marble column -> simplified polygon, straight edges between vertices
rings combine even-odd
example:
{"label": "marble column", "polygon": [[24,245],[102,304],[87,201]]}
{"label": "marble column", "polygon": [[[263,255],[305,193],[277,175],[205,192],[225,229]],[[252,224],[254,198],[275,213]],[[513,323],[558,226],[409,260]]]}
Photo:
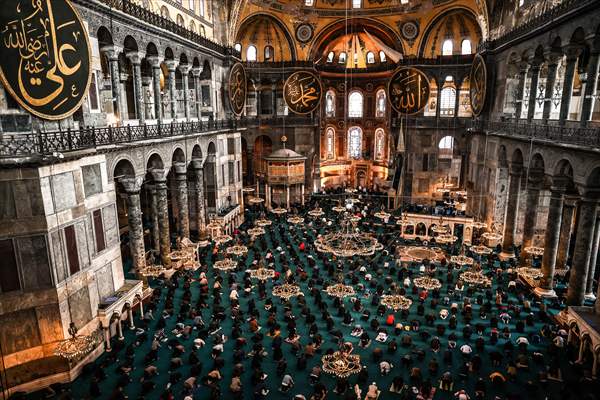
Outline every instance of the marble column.
{"label": "marble column", "polygon": [[160,254],[160,238],[158,204],[158,199],[157,192],[155,186],[151,186],[150,189],[151,209],[152,227],[152,234],[153,250],[156,255]]}
{"label": "marble column", "polygon": [[159,124],[162,123],[163,118],[162,111],[162,100],[160,82],[161,74],[161,70],[160,66],[161,62],[160,58],[157,56],[146,57],[151,66],[152,72],[152,85],[153,89],[154,103],[155,117]]}
{"label": "marble column", "polygon": [[272,92],[272,113],[273,117],[277,117],[277,89],[276,84],[273,84],[271,88]]}
{"label": "marble column", "polygon": [[122,322],[120,314],[117,320],[117,330],[118,340],[122,341],[124,339],[122,327]]}
{"label": "marble column", "polygon": [[563,82],[562,96],[560,109],[559,122],[563,126],[568,118],[568,117],[572,94],[575,69],[576,67],[578,58],[581,53],[581,48],[579,47],[569,46],[565,48],[566,62],[565,76]]}
{"label": "marble column", "polygon": [[597,202],[595,199],[583,198],[579,205],[580,210],[578,215],[576,239],[573,258],[573,263],[570,274],[567,297],[567,305],[572,306],[579,306],[583,304],[587,281],[587,273],[591,255],[595,224],[590,222],[596,221]]}
{"label": "marble column", "polygon": [[544,297],[554,297],[555,293],[553,289],[554,285],[554,275],[560,237],[562,216],[563,212],[564,196],[565,189],[561,186],[552,188],[551,192],[547,223],[544,242],[544,252],[542,260],[542,271],[543,275],[540,286],[534,291]]}
{"label": "marble column", "polygon": [[581,126],[587,126],[590,119],[592,108],[593,100],[593,96],[596,92],[596,88],[598,73],[599,54],[596,52],[592,52],[588,61],[587,80],[585,90],[585,94],[583,98],[583,102],[581,118]]}
{"label": "marble column", "polygon": [[109,45],[101,48],[100,51],[106,55],[108,59],[111,83],[112,88],[113,104],[114,113],[118,124],[120,125],[123,119],[122,110],[122,103],[120,81],[120,76],[118,52],[115,46]]}
{"label": "marble column", "polygon": [[129,242],[134,271],[139,271],[146,266],[145,255],[143,229],[142,214],[140,198],[140,191],[143,178],[128,177],[118,179],[125,191],[124,195],[127,205],[127,212],[129,232]]}
{"label": "marble column", "polygon": [[537,220],[537,213],[539,205],[540,189],[539,182],[533,182],[530,180],[527,190],[526,206],[525,211],[523,228],[522,251],[522,259],[527,256],[524,252],[525,247],[532,246]]}
{"label": "marble column", "polygon": [[511,166],[506,215],[501,256],[504,258],[509,258],[514,257],[514,239],[516,232],[516,226],[520,192],[522,169],[520,166]]}
{"label": "marble column", "polygon": [[517,89],[517,93],[515,113],[515,119],[518,121],[521,117],[522,109],[523,105],[523,101],[525,86],[526,75],[528,66],[528,62],[521,62],[519,66],[519,79]]}
{"label": "marble column", "polygon": [[202,98],[202,92],[201,88],[200,77],[203,70],[199,67],[193,67],[192,72],[194,78],[194,82],[196,101],[195,101],[197,116],[198,120],[201,120]]}
{"label": "marble column", "polygon": [[455,105],[454,114],[454,118],[458,118],[460,107],[460,94],[462,83],[462,81],[461,81],[456,78],[455,79],[456,90]]}
{"label": "marble column", "polygon": [[174,163],[173,167],[175,172],[175,185],[176,189],[175,196],[177,204],[177,209],[178,213],[177,220],[177,230],[179,238],[189,238],[189,211],[188,198],[187,175],[187,167],[185,163]]}
{"label": "marble column", "polygon": [[561,222],[560,235],[557,257],[555,268],[558,269],[565,269],[567,265],[568,256],[571,239],[574,213],[575,213],[576,200],[572,198],[570,199],[565,199],[563,207]]}
{"label": "marble column", "polygon": [[600,215],[597,215],[595,223],[595,228],[592,245],[592,249],[591,253],[586,282],[586,291],[585,298],[588,300],[595,300],[596,297],[593,291],[593,286],[596,269],[598,258],[599,245],[600,237]]}
{"label": "marble column", "polygon": [[290,187],[288,186],[286,186],[286,203],[287,207],[286,207],[289,211],[290,207]]}
{"label": "marble column", "polygon": [[155,111],[154,104],[154,97],[149,95],[152,89],[153,92],[153,88],[151,89],[153,81],[153,78],[150,76],[142,76],[142,92],[144,101],[143,104],[146,119],[152,119],[152,120],[156,119],[154,112]]}
{"label": "marble column", "polygon": [[177,104],[176,81],[176,74],[177,62],[173,60],[166,60],[165,63],[167,67],[169,73],[167,79],[167,85],[169,93],[170,103],[171,117],[174,121],[177,117]]}
{"label": "marble column", "polygon": [[182,75],[183,92],[184,108],[184,114],[187,121],[189,121],[190,117],[190,104],[188,95],[189,93],[189,74],[191,66],[187,64],[180,64],[179,69]]}
{"label": "marble column", "polygon": [[110,326],[108,327],[104,327],[102,328],[103,330],[105,346],[105,352],[111,352],[112,350],[111,345],[111,341]]}
{"label": "marble column", "polygon": [[530,122],[532,121],[534,116],[537,99],[538,82],[539,80],[540,64],[536,63],[537,64],[532,64],[529,70],[530,82],[530,91],[527,114],[527,121]]}
{"label": "marble column", "polygon": [[137,119],[138,119],[140,124],[145,123],[145,109],[143,97],[141,70],[141,58],[138,52],[130,52],[126,55],[132,65],[133,77],[133,87],[134,93],[135,113]]}
{"label": "marble column", "polygon": [[133,310],[131,306],[127,309],[128,316],[129,328],[130,330],[134,330],[135,328],[133,312]]}
{"label": "marble column", "polygon": [[558,64],[560,58],[559,55],[553,54],[549,54],[545,57],[548,59],[548,63],[545,93],[544,94],[545,99],[544,100],[543,114],[542,118],[543,124],[547,124],[550,117],[554,92],[554,89],[556,81]]}
{"label": "marble column", "polygon": [[170,231],[168,209],[168,196],[166,180],[167,171],[164,169],[152,169],[151,172],[154,181],[154,185],[156,192],[158,217],[160,236],[160,252],[162,265],[168,268],[171,264],[171,260],[169,256],[171,249]]}
{"label": "marble column", "polygon": [[197,228],[199,233],[205,228],[205,218],[204,195],[204,182],[202,160],[198,159],[192,159],[192,169],[194,172],[194,176],[193,185],[191,189],[194,194],[193,197],[195,204],[196,213],[195,218]]}
{"label": "marble column", "polygon": [[437,117],[440,118],[441,116],[441,102],[443,86],[445,82],[445,79],[441,79],[440,81],[437,81]]}

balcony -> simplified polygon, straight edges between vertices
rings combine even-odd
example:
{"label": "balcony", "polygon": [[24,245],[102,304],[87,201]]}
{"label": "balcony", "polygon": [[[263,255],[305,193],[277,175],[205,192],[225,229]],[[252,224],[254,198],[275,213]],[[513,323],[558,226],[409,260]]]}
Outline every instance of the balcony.
{"label": "balcony", "polygon": [[[402,123],[403,129],[453,129],[466,128],[470,126],[471,118],[461,117],[456,118],[452,117],[445,118],[443,117],[438,118],[436,117],[422,117],[414,117],[403,118]],[[400,128],[401,124],[399,118],[392,118],[392,128]]]}
{"label": "balcony", "polygon": [[478,120],[471,123],[470,130],[477,132],[484,132],[490,134],[496,134],[524,138],[531,140],[551,142],[557,144],[564,144],[589,147],[596,149],[600,149],[600,128],[596,127],[586,127],[566,125],[565,126],[545,124],[529,123],[525,121],[507,120],[509,121],[492,121]]}

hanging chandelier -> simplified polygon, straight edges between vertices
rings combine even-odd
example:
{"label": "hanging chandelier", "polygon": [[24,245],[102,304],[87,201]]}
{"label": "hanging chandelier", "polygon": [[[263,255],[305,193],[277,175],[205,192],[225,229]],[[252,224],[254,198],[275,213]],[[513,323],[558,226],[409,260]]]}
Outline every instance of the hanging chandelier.
{"label": "hanging chandelier", "polygon": [[242,189],[242,192],[247,193],[252,193],[256,190],[252,187],[246,187]]}
{"label": "hanging chandelier", "polygon": [[538,257],[543,255],[544,253],[544,249],[543,247],[533,246],[528,246],[530,247],[526,247],[522,250],[526,253],[532,256]]}
{"label": "hanging chandelier", "polygon": [[488,255],[492,253],[492,249],[489,248],[489,247],[481,245],[475,245],[477,246],[472,246],[468,249],[473,253],[481,256],[484,255]]}
{"label": "hanging chandelier", "polygon": [[470,285],[485,287],[490,287],[492,282],[490,278],[486,277],[482,272],[473,270],[463,272],[460,276],[459,279],[466,283]]}
{"label": "hanging chandelier", "polygon": [[482,237],[483,238],[490,241],[498,241],[502,239],[503,237],[503,235],[499,233],[495,232],[486,232],[481,235]]}
{"label": "hanging chandelier", "polygon": [[247,231],[248,235],[253,236],[257,236],[265,234],[265,232],[264,228],[257,226],[258,227],[248,229]]}
{"label": "hanging chandelier", "polygon": [[330,296],[339,298],[343,298],[348,296],[352,296],[355,294],[355,290],[352,286],[341,284],[343,283],[339,283],[337,284],[331,285],[326,288],[326,293]]}
{"label": "hanging chandelier", "polygon": [[265,281],[268,279],[273,279],[275,276],[275,270],[266,268],[261,266],[257,269],[254,269],[250,270],[250,277],[256,279],[263,281]]}
{"label": "hanging chandelier", "polygon": [[212,230],[217,230],[222,228],[222,224],[215,220],[214,220],[207,224],[206,227],[207,229]]}
{"label": "hanging chandelier", "polygon": [[339,213],[343,212],[347,209],[346,208],[340,205],[333,207],[332,210]]}
{"label": "hanging chandelier", "polygon": [[97,334],[87,335],[77,335],[78,330],[72,321],[68,331],[71,337],[60,341],[54,350],[54,354],[70,361],[88,355],[98,345],[99,339]]}
{"label": "hanging chandelier", "polygon": [[426,276],[422,276],[424,277],[419,277],[414,279],[413,282],[416,287],[423,289],[429,290],[433,290],[441,288],[442,286],[439,280],[437,279]]}
{"label": "hanging chandelier", "polygon": [[295,215],[290,217],[286,220],[290,223],[296,225],[302,224],[304,222],[304,218],[301,217],[297,215]]}
{"label": "hanging chandelier", "polygon": [[150,265],[148,264],[143,267],[138,270],[138,271],[142,276],[147,277],[157,277],[166,270],[164,268],[162,265]]}
{"label": "hanging chandelier", "polygon": [[237,262],[231,259],[227,258],[225,259],[216,261],[214,265],[213,264],[213,268],[223,271],[227,271],[234,270],[237,268]]}
{"label": "hanging chandelier", "polygon": [[315,241],[315,245],[318,251],[333,254],[339,257],[367,256],[372,255],[376,252],[383,249],[383,245],[378,242],[377,239],[366,233],[361,233],[356,227],[356,222],[350,221],[350,216],[346,214],[340,224],[341,227],[339,231],[334,232],[321,236]]}
{"label": "hanging chandelier", "polygon": [[226,243],[234,239],[230,236],[225,234],[224,235],[220,235],[214,238],[215,243],[219,245]]}
{"label": "hanging chandelier", "polygon": [[301,291],[299,286],[292,284],[288,284],[286,283],[281,285],[275,286],[272,290],[272,295],[283,299],[288,300],[292,297],[303,295],[302,291]]}
{"label": "hanging chandelier", "polygon": [[277,215],[281,215],[287,213],[287,209],[279,207],[271,210],[271,212]]}
{"label": "hanging chandelier", "polygon": [[360,356],[355,354],[348,354],[344,352],[336,351],[337,352],[323,356],[322,361],[323,365],[322,370],[339,378],[343,379],[360,372],[362,368]]}
{"label": "hanging chandelier", "polygon": [[384,211],[385,210],[380,210],[380,211],[374,214],[374,216],[382,220],[386,220],[390,218],[391,214]]}
{"label": "hanging chandelier", "polygon": [[248,252],[248,248],[243,245],[239,244],[237,245],[231,246],[226,249],[226,253],[234,255],[239,256],[246,254]]}
{"label": "hanging chandelier", "polygon": [[481,229],[487,228],[487,223],[483,222],[480,222],[474,221],[471,225],[473,228],[478,230]]}
{"label": "hanging chandelier", "polygon": [[519,267],[521,268],[517,268],[517,274],[527,279],[533,280],[537,280],[543,277],[543,274],[541,269],[539,268],[525,267]]}
{"label": "hanging chandelier", "polygon": [[409,299],[401,295],[396,294],[394,295],[382,295],[380,303],[390,309],[395,311],[402,310],[408,310],[412,304],[412,300]]}
{"label": "hanging chandelier", "polygon": [[315,208],[315,209],[308,211],[308,215],[312,216],[313,217],[319,217],[325,214],[321,208]]}
{"label": "hanging chandelier", "polygon": [[459,265],[473,265],[474,261],[473,258],[469,257],[466,256],[461,254],[462,255],[455,256],[451,256],[450,259],[451,263],[453,263]]}
{"label": "hanging chandelier", "polygon": [[255,221],[255,225],[258,227],[264,227],[272,225],[272,221],[268,219],[264,218],[260,218]]}
{"label": "hanging chandelier", "polygon": [[445,254],[441,248],[437,247],[433,247],[431,248],[423,246],[405,246],[400,249],[399,253],[403,261],[414,262],[421,262],[424,260],[428,260],[438,262],[445,258]]}
{"label": "hanging chandelier", "polygon": [[444,220],[443,215],[440,215],[440,217],[437,224],[433,226],[430,228],[434,233],[441,234],[446,234],[450,233],[450,228],[444,224]]}
{"label": "hanging chandelier", "polygon": [[443,234],[436,236],[435,239],[437,243],[446,244],[450,244],[456,242],[458,239],[458,237],[451,234]]}
{"label": "hanging chandelier", "polygon": [[261,198],[256,196],[251,196],[253,197],[249,197],[248,202],[250,204],[251,204],[255,205],[260,204],[264,202],[264,199]]}

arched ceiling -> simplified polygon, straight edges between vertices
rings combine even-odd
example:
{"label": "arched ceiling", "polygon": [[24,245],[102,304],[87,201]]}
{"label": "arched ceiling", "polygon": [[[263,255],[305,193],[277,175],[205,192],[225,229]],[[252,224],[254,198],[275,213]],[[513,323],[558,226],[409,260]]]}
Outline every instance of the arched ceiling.
{"label": "arched ceiling", "polygon": [[[465,18],[468,28],[468,34],[476,34],[477,39],[471,39],[474,45],[482,39],[486,39],[488,34],[488,5],[485,0],[409,0],[405,5],[403,0],[362,0],[361,9],[351,9],[352,0],[313,0],[313,6],[306,6],[305,0],[225,0],[228,11],[228,35],[231,46],[237,41],[246,40],[242,25],[248,17],[259,13],[270,15],[284,25],[291,36],[292,45],[295,49],[298,60],[311,60],[316,43],[322,32],[335,24],[358,19],[371,20],[378,25],[394,32],[401,44],[394,47],[407,55],[419,55],[422,48],[427,48],[423,41],[431,39],[431,25],[439,22],[439,18],[460,8],[473,17]],[[309,39],[298,41],[297,29],[308,26],[312,32]],[[452,17],[451,22],[458,21],[459,17]]]}
{"label": "arched ceiling", "polygon": [[441,15],[433,21],[424,36],[420,49],[420,55],[427,57],[433,57],[442,55],[442,47],[444,42],[451,39],[453,47],[453,54],[461,54],[461,45],[464,39],[469,39],[474,50],[482,38],[481,30],[475,18],[468,10],[457,9]]}
{"label": "arched ceiling", "polygon": [[[246,51],[249,45],[256,46],[258,55],[257,61],[263,62],[270,61],[295,60],[295,54],[293,40],[289,32],[287,32],[285,25],[274,17],[264,14],[256,14],[245,19],[237,33],[235,43],[240,44],[242,48],[242,60],[246,61]],[[272,47],[274,51],[274,57],[266,61],[264,49],[268,46]]]}

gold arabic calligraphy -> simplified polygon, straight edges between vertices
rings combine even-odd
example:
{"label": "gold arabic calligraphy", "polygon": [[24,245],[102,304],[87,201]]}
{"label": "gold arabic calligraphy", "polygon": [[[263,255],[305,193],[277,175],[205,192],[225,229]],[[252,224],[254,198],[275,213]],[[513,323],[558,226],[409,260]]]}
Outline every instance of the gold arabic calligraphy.
{"label": "gold arabic calligraphy", "polygon": [[429,97],[429,83],[425,75],[419,70],[412,68],[402,68],[393,75],[388,88],[390,100],[392,105],[396,111],[408,114],[416,113],[423,109]]}
{"label": "gold arabic calligraphy", "polygon": [[474,60],[470,78],[471,83],[470,96],[473,113],[477,116],[482,112],[485,101],[486,91],[487,70],[486,69],[485,62],[481,56],[477,55]]}
{"label": "gold arabic calligraphy", "polygon": [[241,64],[237,64],[232,67],[230,79],[230,98],[233,110],[236,115],[240,115],[243,111],[245,105],[246,97],[246,79],[245,72]]}
{"label": "gold arabic calligraphy", "polygon": [[[1,57],[4,86],[9,86],[18,101],[27,109],[37,115],[51,119],[61,118],[77,109],[89,83],[89,45],[81,23],[73,8],[64,0],[17,0],[13,12],[4,13],[1,28],[2,43],[7,57]],[[16,88],[9,84],[16,81]]]}
{"label": "gold arabic calligraphy", "polygon": [[305,71],[299,71],[288,78],[285,85],[285,100],[291,110],[297,113],[308,113],[313,111],[319,104],[321,96],[321,87],[317,77],[312,73]]}

